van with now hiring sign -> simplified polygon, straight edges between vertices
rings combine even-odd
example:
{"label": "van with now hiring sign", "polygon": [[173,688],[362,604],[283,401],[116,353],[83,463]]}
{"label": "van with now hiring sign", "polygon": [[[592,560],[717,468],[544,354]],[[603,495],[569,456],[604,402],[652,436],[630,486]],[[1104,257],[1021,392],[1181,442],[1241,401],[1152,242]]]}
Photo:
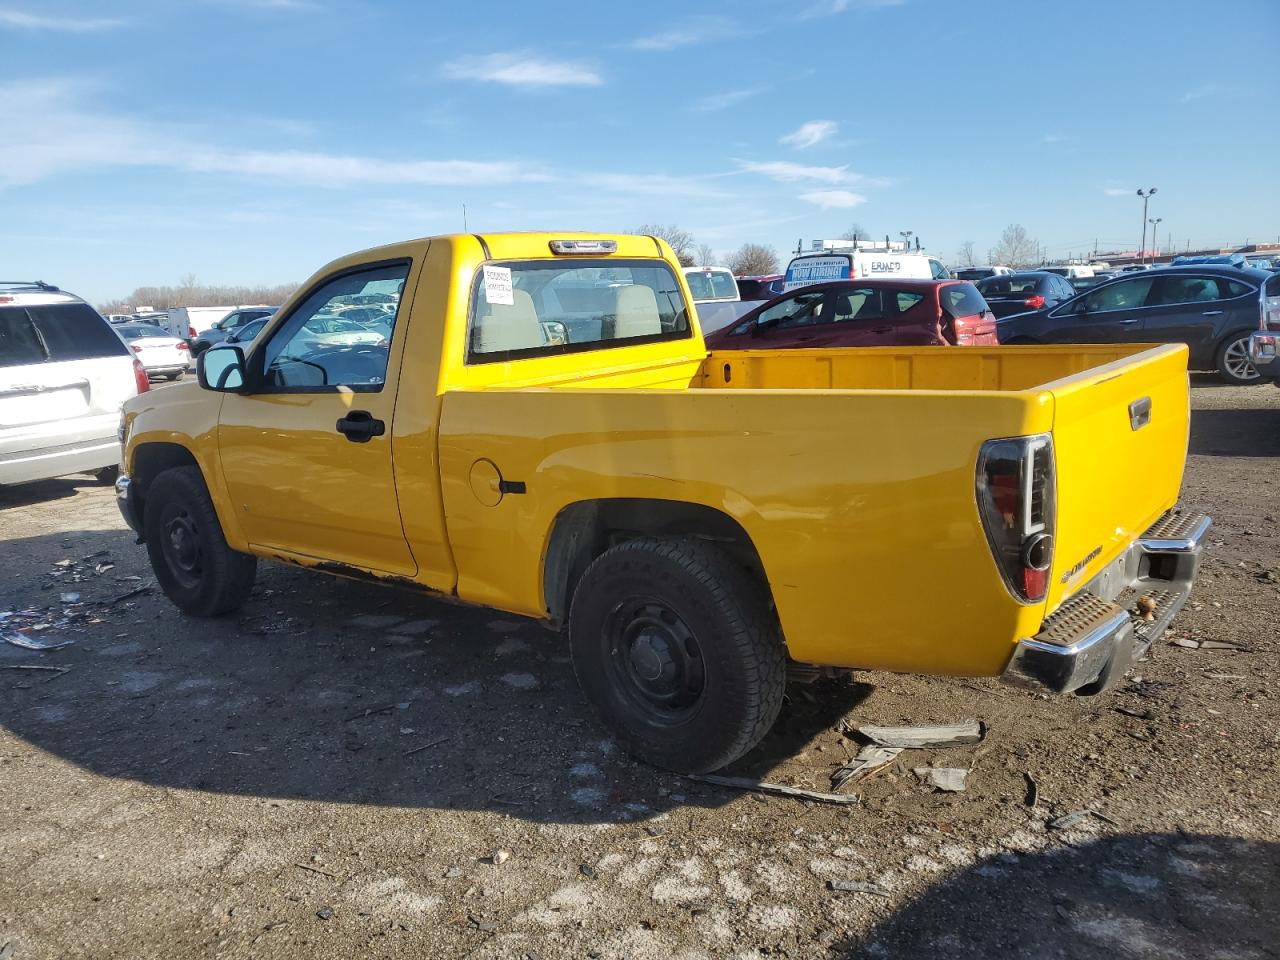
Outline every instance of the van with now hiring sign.
{"label": "van with now hiring sign", "polygon": [[784,292],[788,292],[811,284],[851,279],[884,278],[915,279],[949,279],[951,274],[938,259],[923,254],[915,253],[854,251],[847,253],[828,253],[799,255],[791,260],[786,270]]}

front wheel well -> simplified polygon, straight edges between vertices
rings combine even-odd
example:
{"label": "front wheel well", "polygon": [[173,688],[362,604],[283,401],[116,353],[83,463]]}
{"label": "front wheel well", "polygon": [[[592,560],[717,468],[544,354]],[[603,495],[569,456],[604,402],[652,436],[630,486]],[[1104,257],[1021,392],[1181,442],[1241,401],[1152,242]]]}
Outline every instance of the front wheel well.
{"label": "front wheel well", "polygon": [[149,442],[138,445],[133,454],[130,473],[130,478],[134,486],[134,494],[138,499],[139,516],[143,515],[148,489],[155,478],[165,471],[176,467],[191,466],[199,467],[194,455],[185,447],[177,443],[161,442]]}
{"label": "front wheel well", "polygon": [[544,599],[551,622],[558,624],[566,620],[576,586],[592,561],[614,544],[641,537],[691,538],[715,543],[756,579],[767,594],[769,587],[762,561],[750,537],[738,521],[719,510],[701,504],[644,498],[614,498],[580,502],[567,506],[558,514],[549,538],[543,567]]}

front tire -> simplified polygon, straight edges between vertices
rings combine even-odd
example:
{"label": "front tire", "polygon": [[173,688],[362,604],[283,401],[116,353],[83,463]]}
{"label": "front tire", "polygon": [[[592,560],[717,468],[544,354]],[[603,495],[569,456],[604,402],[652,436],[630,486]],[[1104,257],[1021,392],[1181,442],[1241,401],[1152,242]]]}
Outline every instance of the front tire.
{"label": "front tire", "polygon": [[1217,370],[1222,379],[1231,384],[1244,385],[1256,383],[1261,380],[1261,376],[1249,360],[1248,351],[1248,334],[1230,336],[1219,348],[1216,359]]}
{"label": "front tire", "polygon": [[233,550],[227,544],[200,470],[193,465],[164,470],[149,485],[145,498],[144,533],[152,568],[162,589],[172,602],[185,612],[196,616],[211,617],[237,610],[248,597],[256,576],[256,558]]}
{"label": "front tire", "polygon": [[580,686],[589,701],[631,754],[656,766],[684,773],[706,772],[727,765],[753,748],[773,725],[781,706],[786,676],[786,656],[777,621],[769,603],[767,586],[747,573],[721,549],[701,541],[640,538],[611,547],[591,564],[575,590],[569,619],[572,660]]}

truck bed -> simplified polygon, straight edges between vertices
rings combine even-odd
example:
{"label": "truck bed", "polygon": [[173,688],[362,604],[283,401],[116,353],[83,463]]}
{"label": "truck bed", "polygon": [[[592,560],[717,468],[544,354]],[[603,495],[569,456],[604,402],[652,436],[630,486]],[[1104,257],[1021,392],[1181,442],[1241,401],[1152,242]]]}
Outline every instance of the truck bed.
{"label": "truck bed", "polygon": [[[1018,640],[1036,635],[1045,616],[1122,553],[1178,499],[1189,419],[1185,346],[1032,346],[1028,347],[752,351],[616,372],[616,379],[559,380],[515,387],[495,385],[448,391],[443,395],[439,447],[445,509],[462,598],[545,617],[541,563],[525,540],[543,543],[562,511],[583,499],[673,500],[706,506],[737,521],[759,551],[793,658],[863,668],[976,675],[1002,672]],[[982,528],[974,493],[978,450],[990,438],[1053,434],[1057,476],[1058,535],[1045,602],[1020,605],[1004,587]],[[523,485],[524,493],[483,506],[471,488],[472,466],[483,459],[498,465],[503,479]],[[1151,422],[1135,430],[1127,407],[1145,398],[1151,404]],[[493,564],[494,544],[506,540],[511,563]],[[949,629],[939,638],[938,613],[944,610]]]}

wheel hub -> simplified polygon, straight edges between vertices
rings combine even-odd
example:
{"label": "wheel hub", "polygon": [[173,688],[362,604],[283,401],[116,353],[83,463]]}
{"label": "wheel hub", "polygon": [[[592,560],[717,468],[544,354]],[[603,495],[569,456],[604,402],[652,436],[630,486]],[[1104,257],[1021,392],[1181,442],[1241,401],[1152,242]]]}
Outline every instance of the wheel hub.
{"label": "wheel hub", "polygon": [[701,698],[705,683],[705,669],[700,650],[691,630],[675,612],[660,601],[638,599],[621,604],[611,617],[608,641],[614,655],[612,659],[619,679],[630,700],[655,722],[666,724],[677,722],[686,717]]}
{"label": "wheel hub", "polygon": [[175,571],[190,576],[198,573],[200,566],[200,549],[198,535],[194,525],[189,516],[184,514],[170,518],[165,528],[166,540],[166,553]]}

